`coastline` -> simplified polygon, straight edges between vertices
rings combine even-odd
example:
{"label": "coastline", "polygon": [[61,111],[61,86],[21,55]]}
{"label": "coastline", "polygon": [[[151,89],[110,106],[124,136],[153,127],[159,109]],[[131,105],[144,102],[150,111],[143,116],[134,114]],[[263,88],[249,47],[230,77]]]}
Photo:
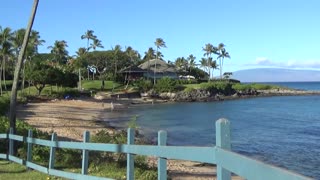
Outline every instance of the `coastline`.
{"label": "coastline", "polygon": [[[108,96],[102,96],[98,94],[95,98],[83,98],[72,100],[53,100],[37,102],[30,102],[24,105],[20,105],[18,108],[18,118],[43,131],[50,132],[56,132],[59,138],[65,140],[78,141],[82,141],[82,135],[84,130],[89,130],[93,134],[102,129],[107,129],[110,133],[119,130],[111,126],[108,122],[103,119],[113,118],[110,112],[112,102],[115,108],[125,109],[131,106],[155,103],[174,103],[177,101],[171,101],[166,99],[146,98],[112,98]],[[184,161],[169,160],[168,165],[169,173],[173,179],[213,179],[215,176],[215,167],[199,163]],[[320,95],[320,92],[293,90],[280,91],[276,90],[272,91],[263,91],[256,95],[238,96],[229,96],[221,97],[221,100],[238,100],[246,98],[281,96]],[[152,158],[148,158],[150,165],[156,165],[156,159],[151,157]],[[242,178],[236,177],[234,179],[240,179]]]}

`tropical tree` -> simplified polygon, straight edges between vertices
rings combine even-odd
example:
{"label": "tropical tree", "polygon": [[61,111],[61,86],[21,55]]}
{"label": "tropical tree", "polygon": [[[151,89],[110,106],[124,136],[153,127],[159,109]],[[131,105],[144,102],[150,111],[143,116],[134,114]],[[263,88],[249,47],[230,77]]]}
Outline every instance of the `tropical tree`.
{"label": "tropical tree", "polygon": [[195,67],[196,65],[196,61],[195,63],[196,57],[192,54],[190,54],[187,58],[187,60],[189,72],[191,72],[191,69]]}
{"label": "tropical tree", "polygon": [[157,48],[156,53],[155,69],[154,70],[154,79],[153,77],[154,82],[153,82],[155,86],[155,80],[156,82],[155,78],[157,67],[156,67],[159,53],[158,55],[158,53],[160,49],[160,48],[164,47],[162,48],[166,48],[166,45],[163,39],[161,38],[156,38],[156,41],[154,42]]}
{"label": "tropical tree", "polygon": [[145,56],[143,58],[143,62],[150,61],[148,60],[155,59],[156,58],[156,54],[153,48],[151,46],[146,53],[145,51]]}
{"label": "tropical tree", "polygon": [[81,39],[87,39],[87,51],[89,51],[89,41],[92,40],[96,39],[98,37],[93,34],[95,32],[92,30],[87,30],[84,35],[81,36]]}
{"label": "tropical tree", "polygon": [[112,49],[114,53],[114,78],[116,78],[117,74],[117,69],[118,65],[117,62],[119,59],[118,60],[119,56],[119,53],[123,52],[122,51],[122,47],[119,45],[117,45],[113,48]]}
{"label": "tropical tree", "polygon": [[[38,31],[32,30],[30,35],[29,40],[25,54],[22,73],[23,77],[22,82],[22,87],[20,88],[24,89],[25,81],[25,67],[27,59],[32,60],[30,59],[38,53],[38,46],[42,45],[45,41],[40,38],[40,35]],[[15,54],[15,58],[17,59],[23,42],[23,37],[26,31],[25,29],[20,29],[14,32],[13,43],[14,50]]]}
{"label": "tropical tree", "polygon": [[200,61],[200,66],[205,69],[205,72],[206,70],[209,76],[208,81],[209,83],[211,76],[211,68],[213,72],[213,70],[218,68],[218,66],[216,62],[216,60],[214,60],[210,57],[206,58],[202,58]]}
{"label": "tropical tree", "polygon": [[25,54],[26,49],[28,44],[30,34],[34,20],[36,13],[38,5],[39,0],[34,0],[34,1],[31,13],[26,31],[24,38],[23,45],[22,45],[16,65],[14,73],[14,77],[12,87],[10,103],[10,110],[9,114],[10,122],[10,128],[14,129],[13,130],[13,134],[17,133],[16,132],[16,105],[18,85],[19,76],[21,69],[23,58]]}
{"label": "tropical tree", "polygon": [[5,79],[6,73],[6,62],[8,61],[9,57],[12,53],[13,49],[12,48],[12,36],[13,34],[11,28],[7,27],[3,29],[0,26],[0,57],[2,58],[1,62],[0,73],[0,82],[1,96],[2,94],[2,78],[4,81],[4,86],[6,90],[6,77]]}
{"label": "tropical tree", "polygon": [[56,62],[65,64],[67,62],[68,52],[66,49],[67,46],[68,48],[67,42],[65,40],[61,40],[61,41],[56,40],[53,46],[49,46],[48,49],[51,49],[51,53],[53,54],[55,58],[54,61]]}
{"label": "tropical tree", "polygon": [[224,58],[231,58],[228,52],[226,51],[225,46],[223,43],[220,43],[218,46],[218,58],[220,61],[220,79],[222,79],[222,72],[223,62]]}
{"label": "tropical tree", "polygon": [[140,54],[130,46],[129,46],[125,49],[125,53],[129,56],[130,60],[129,58],[130,62],[129,71],[129,77],[126,77],[125,80],[127,80],[127,83],[125,88],[126,90],[130,82],[131,71],[131,67],[136,64],[137,64],[137,63],[140,59]]}
{"label": "tropical tree", "polygon": [[104,48],[104,47],[101,42],[101,40],[97,39],[93,39],[93,43],[89,45],[91,46],[90,47],[94,48],[92,49],[95,50],[97,49],[95,48]]}
{"label": "tropical tree", "polygon": [[175,65],[179,71],[181,71],[186,72],[187,66],[187,60],[183,57],[178,57],[175,61]]}
{"label": "tropical tree", "polygon": [[212,57],[212,54],[218,54],[218,48],[209,43],[205,44],[205,47],[201,48],[203,49],[204,52],[205,50],[204,56],[207,56],[207,58]]}

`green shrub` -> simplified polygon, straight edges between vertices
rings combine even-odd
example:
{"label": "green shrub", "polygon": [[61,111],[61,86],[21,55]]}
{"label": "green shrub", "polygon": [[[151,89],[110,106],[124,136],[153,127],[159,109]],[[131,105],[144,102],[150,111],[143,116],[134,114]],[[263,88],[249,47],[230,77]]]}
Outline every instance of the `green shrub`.
{"label": "green shrub", "polygon": [[216,82],[202,83],[200,84],[200,88],[211,92],[212,93],[217,93],[226,95],[230,95],[230,94],[234,93],[234,89],[232,88],[232,84],[227,82],[219,81],[214,81]]}
{"label": "green shrub", "polygon": [[192,87],[188,87],[184,89],[184,92],[188,92],[187,93],[191,92],[195,90],[196,89]]}
{"label": "green shrub", "polygon": [[255,90],[264,90],[277,89],[281,89],[282,87],[274,85],[264,84],[259,84],[255,83],[249,84],[245,84],[235,83],[237,84],[233,84],[232,88],[236,90],[236,91],[240,91]]}
{"label": "green shrub", "polygon": [[175,90],[176,86],[176,80],[172,79],[168,77],[164,77],[160,79],[159,79],[156,84],[155,87],[155,91],[159,93],[164,92],[173,92]]}
{"label": "green shrub", "polygon": [[140,91],[145,92],[149,91],[152,87],[153,85],[151,81],[150,80],[140,79],[141,80],[137,80],[135,83],[135,84],[139,89]]}
{"label": "green shrub", "polygon": [[232,87],[234,90],[239,91],[246,91],[252,88],[251,87],[249,84],[244,84],[236,83],[238,84],[233,84]]}
{"label": "green shrub", "polygon": [[7,111],[9,109],[10,101],[10,97],[8,96],[3,96],[1,97],[0,98],[0,115],[4,115]]}

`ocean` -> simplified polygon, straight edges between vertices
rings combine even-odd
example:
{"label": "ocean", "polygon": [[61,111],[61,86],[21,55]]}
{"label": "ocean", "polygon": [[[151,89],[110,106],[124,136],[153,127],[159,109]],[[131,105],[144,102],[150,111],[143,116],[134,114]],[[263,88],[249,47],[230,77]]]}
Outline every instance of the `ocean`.
{"label": "ocean", "polygon": [[[241,154],[281,167],[312,177],[320,180],[320,96],[281,96],[277,97],[264,97],[212,102],[176,103],[134,106],[122,111],[115,111],[113,112],[117,120],[110,120],[112,126],[125,127],[127,120],[137,114],[137,124],[143,133],[155,141],[157,130],[166,130],[168,134],[168,144],[183,146],[187,145],[198,146],[213,146],[215,143],[215,121],[221,118],[227,118],[231,123],[231,128],[232,150]],[[308,90],[320,90],[320,82],[305,83],[284,83],[279,85],[285,85],[292,88]]]}

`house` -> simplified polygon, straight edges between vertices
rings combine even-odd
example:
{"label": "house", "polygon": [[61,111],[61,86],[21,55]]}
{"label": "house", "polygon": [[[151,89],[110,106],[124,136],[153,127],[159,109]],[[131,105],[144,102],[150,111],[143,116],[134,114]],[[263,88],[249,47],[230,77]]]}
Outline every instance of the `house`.
{"label": "house", "polygon": [[147,61],[143,63],[138,66],[132,66],[124,69],[119,72],[123,74],[131,80],[139,79],[139,78],[143,77],[147,78],[152,79],[155,77],[156,79],[160,79],[163,77],[168,77],[173,79],[177,79],[179,78],[176,72],[176,68],[173,64],[169,64],[162,60],[158,59],[153,59]]}
{"label": "house", "polygon": [[173,64],[169,64],[162,60],[158,59],[154,59],[147,61],[139,65],[138,67],[147,71],[144,73],[144,77],[151,78],[161,79],[163,77],[169,77],[173,79],[178,79],[176,68]]}

